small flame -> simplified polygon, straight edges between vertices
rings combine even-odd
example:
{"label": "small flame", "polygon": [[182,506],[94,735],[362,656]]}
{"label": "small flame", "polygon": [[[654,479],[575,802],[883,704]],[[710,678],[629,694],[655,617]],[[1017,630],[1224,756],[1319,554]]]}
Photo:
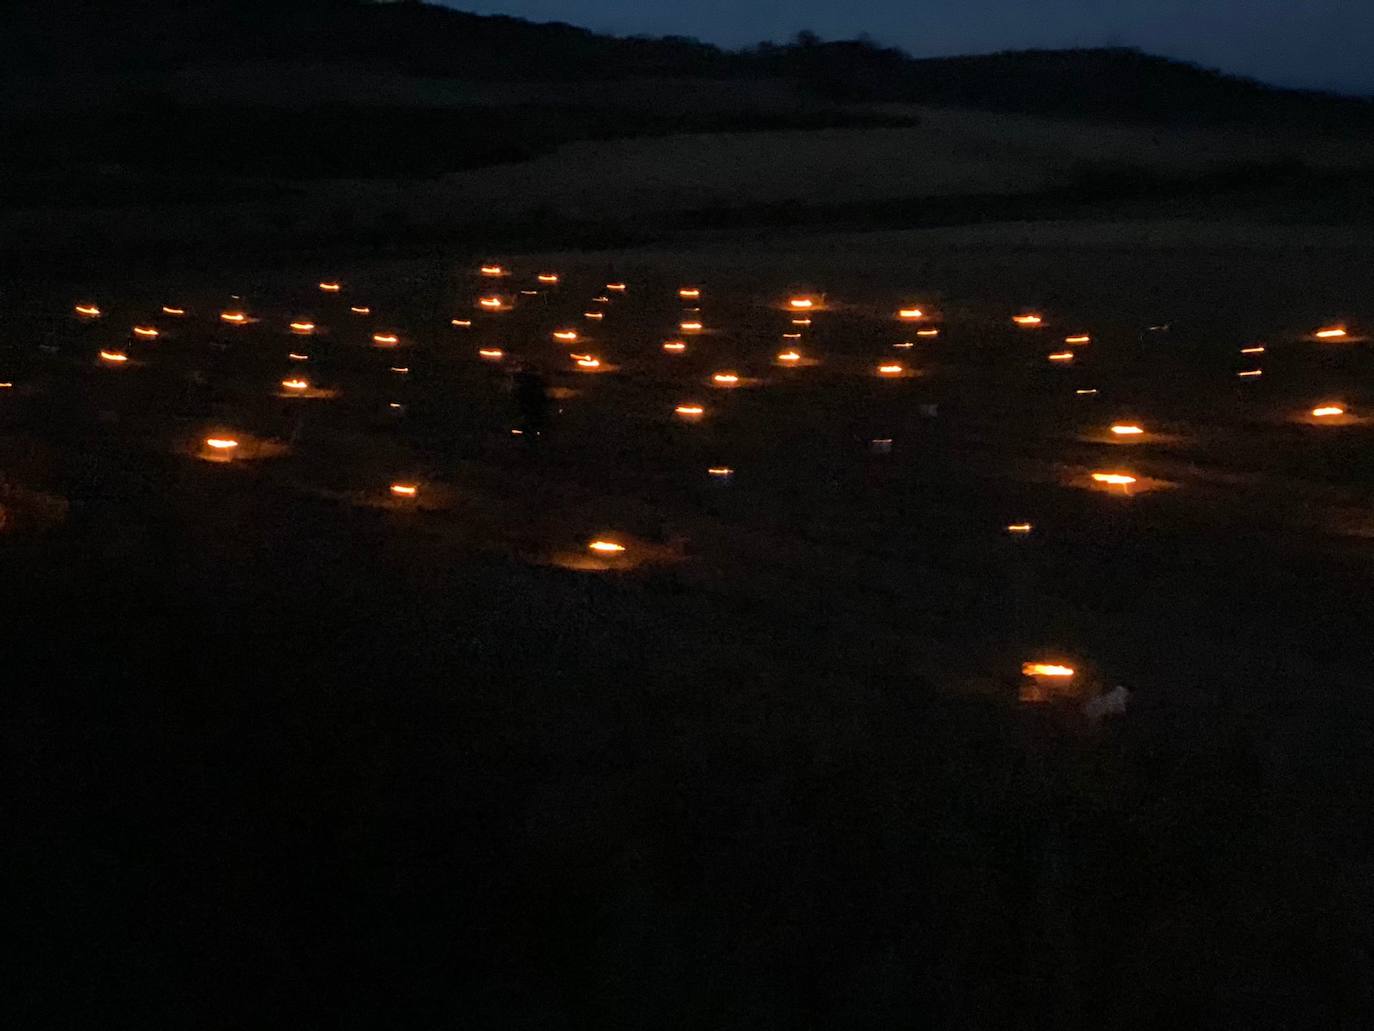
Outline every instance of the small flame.
{"label": "small flame", "polygon": [[410,483],[398,483],[391,483],[389,490],[391,494],[399,497],[412,498],[418,495],[418,486]]}
{"label": "small flame", "polygon": [[389,371],[399,375],[407,375],[411,372],[409,367],[390,367]]}
{"label": "small flame", "polygon": [[789,306],[794,310],[810,310],[815,307],[815,303],[813,299],[809,297],[794,297],[789,300]]}
{"label": "small flame", "polygon": [[335,293],[339,292],[341,288],[341,284],[337,282],[329,281],[325,282],[320,282],[318,285],[320,290],[324,292]]}
{"label": "small flame", "polygon": [[128,356],[124,352],[105,350],[100,350],[99,355],[101,360],[109,363],[118,364],[124,363],[128,360]]}
{"label": "small flame", "polygon": [[687,345],[681,341],[667,341],[662,346],[664,351],[672,353],[681,353],[687,351]]}
{"label": "small flame", "polygon": [[507,274],[506,269],[501,265],[481,265],[480,272],[482,276],[492,278],[502,277]]}
{"label": "small flame", "polygon": [[903,320],[915,320],[923,318],[924,314],[923,310],[917,307],[903,308],[898,311],[898,317]]}
{"label": "small flame", "polygon": [[1337,339],[1344,338],[1348,335],[1347,330],[1343,327],[1329,327],[1316,332],[1315,336],[1320,339]]}
{"label": "small flame", "polygon": [[499,360],[504,356],[504,352],[500,349],[492,348],[485,348],[478,351],[479,356],[488,360]]}
{"label": "small flame", "polygon": [[916,335],[919,337],[937,337],[941,331],[937,328],[928,328],[918,330]]}
{"label": "small flame", "polygon": [[733,475],[734,470],[730,467],[709,467],[708,474],[714,477],[728,477]]}
{"label": "small flame", "polygon": [[220,313],[219,320],[230,324],[241,325],[247,322],[247,316],[243,312],[235,311],[226,311]]}
{"label": "small flame", "polygon": [[604,289],[614,292],[624,292],[627,290],[627,286],[624,282],[607,283]]}
{"label": "small flame", "polygon": [[808,327],[812,325],[812,319],[805,317],[800,318],[795,318],[790,321],[792,325],[797,326]]}
{"label": "small flame", "polygon": [[1092,474],[1092,479],[1096,482],[1114,486],[1127,486],[1137,482],[1136,478],[1128,474],[1096,472]]}
{"label": "small flame", "polygon": [[1085,389],[1076,389],[1075,394],[1079,396],[1096,396],[1099,391],[1095,388],[1087,388]]}
{"label": "small flame", "polygon": [[699,321],[691,320],[681,322],[679,327],[682,332],[691,333],[700,332],[703,328],[703,323]]}
{"label": "small flame", "polygon": [[798,352],[792,350],[782,352],[777,355],[777,360],[781,362],[794,363],[799,361],[801,356]]}
{"label": "small flame", "polygon": [[577,342],[579,335],[576,330],[568,329],[566,330],[557,330],[553,331],[552,336],[555,341],[566,342]]}
{"label": "small flame", "polygon": [[287,390],[302,391],[308,389],[309,385],[307,380],[299,378],[289,378],[281,381],[281,386]]}
{"label": "small flame", "polygon": [[1051,353],[1047,356],[1049,361],[1068,363],[1074,361],[1074,353],[1069,351]]}
{"label": "small flame", "polygon": [[239,445],[238,441],[232,438],[225,438],[207,437],[204,442],[209,447],[216,450],[225,451],[236,449]]}
{"label": "small flame", "polygon": [[1067,678],[1073,677],[1076,671],[1071,667],[1065,665],[1044,663],[1026,662],[1021,667],[1022,675],[1032,677]]}
{"label": "small flame", "polygon": [[156,339],[159,335],[159,331],[153,327],[141,326],[136,326],[131,329],[134,335],[144,339]]}
{"label": "small flame", "polygon": [[893,345],[894,349],[900,349],[905,350],[914,348],[914,343],[905,341]]}
{"label": "small flame", "polygon": [[1007,533],[1023,535],[1031,533],[1033,528],[1032,524],[1028,522],[1009,524],[1006,528]]}
{"label": "small flame", "polygon": [[367,306],[351,306],[350,311],[355,314],[362,315],[371,315],[371,308]]}
{"label": "small flame", "polygon": [[479,298],[479,306],[488,310],[498,310],[503,307],[503,303],[500,297],[492,296]]}
{"label": "small flame", "polygon": [[1345,414],[1345,410],[1342,406],[1334,404],[1327,404],[1315,408],[1311,411],[1312,416],[1319,418],[1337,417]]}
{"label": "small flame", "polygon": [[694,404],[680,404],[675,409],[676,414],[683,417],[695,417],[700,416],[705,412],[702,406]]}
{"label": "small flame", "polygon": [[588,311],[583,313],[585,318],[592,320],[600,320],[604,319],[604,313],[597,311]]}
{"label": "small flame", "polygon": [[559,275],[552,273],[542,273],[537,276],[537,280],[541,283],[548,284],[557,284],[559,281]]}
{"label": "small flame", "polygon": [[316,328],[314,322],[304,321],[299,321],[288,324],[291,331],[298,334],[312,334]]}
{"label": "small flame", "polygon": [[304,353],[290,352],[288,355],[289,359],[295,361],[305,361],[309,360],[309,355]]}
{"label": "small flame", "polygon": [[1016,325],[1028,327],[1038,326],[1043,323],[1043,318],[1037,314],[1021,314],[1013,317],[1013,321]]}
{"label": "small flame", "polygon": [[1143,428],[1138,425],[1132,424],[1115,424],[1110,427],[1110,433],[1119,436],[1138,436],[1144,433]]}
{"label": "small flame", "polygon": [[594,552],[602,554],[614,554],[626,552],[626,548],[622,545],[610,541],[597,539],[589,543],[588,549]]}
{"label": "small flame", "polygon": [[1265,346],[1261,345],[1256,345],[1248,347],[1241,348],[1239,353],[1248,355],[1255,354],[1262,354],[1266,352]]}
{"label": "small flame", "polygon": [[678,290],[680,298],[686,300],[694,300],[700,298],[701,292],[699,288],[691,288],[685,287]]}
{"label": "small flame", "polygon": [[1263,369],[1254,369],[1241,371],[1237,374],[1239,378],[1257,378],[1263,375]]}
{"label": "small flame", "polygon": [[732,372],[722,372],[712,375],[712,381],[716,384],[722,386],[736,386],[739,382],[739,376]]}
{"label": "small flame", "polygon": [[1081,345],[1091,343],[1091,336],[1087,334],[1080,334],[1066,337],[1064,342],[1069,345]]}
{"label": "small flame", "polygon": [[455,318],[451,320],[451,325],[458,328],[470,328],[472,324],[471,320]]}
{"label": "small flame", "polygon": [[879,375],[886,376],[899,376],[905,371],[904,366],[898,363],[886,363],[878,366],[877,371]]}
{"label": "small flame", "polygon": [[92,318],[97,318],[101,316],[101,312],[98,306],[91,304],[77,304],[74,309],[77,314],[83,317]]}
{"label": "small flame", "polygon": [[594,357],[589,356],[585,356],[577,359],[576,363],[580,368],[593,369],[601,367],[601,362]]}
{"label": "small flame", "polygon": [[185,309],[179,307],[164,305],[161,309],[163,313],[172,316],[179,317],[185,315]]}
{"label": "small flame", "polygon": [[393,333],[375,333],[372,338],[374,344],[384,347],[390,347],[399,344],[399,337]]}

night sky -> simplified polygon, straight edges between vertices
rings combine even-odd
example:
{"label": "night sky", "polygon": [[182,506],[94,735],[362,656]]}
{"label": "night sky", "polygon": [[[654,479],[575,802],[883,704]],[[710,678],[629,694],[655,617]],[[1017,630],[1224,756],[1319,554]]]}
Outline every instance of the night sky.
{"label": "night sky", "polygon": [[1127,45],[1283,85],[1323,88],[1374,95],[1374,0],[981,0],[680,0],[670,3],[629,0],[448,0],[450,6],[482,13],[502,13],[544,21],[562,21],[616,34],[680,34],[727,46],[788,38],[805,27],[828,39],[852,38],[865,32],[882,43],[898,46],[919,57],[1033,47]]}

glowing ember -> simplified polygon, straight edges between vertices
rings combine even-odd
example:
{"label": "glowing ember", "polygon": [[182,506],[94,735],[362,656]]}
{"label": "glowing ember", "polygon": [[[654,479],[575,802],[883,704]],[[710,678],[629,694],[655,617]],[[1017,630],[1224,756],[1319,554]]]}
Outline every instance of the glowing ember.
{"label": "glowing ember", "polygon": [[702,416],[704,413],[704,407],[694,404],[680,404],[674,410],[677,415],[684,418],[693,418]]}
{"label": "glowing ember", "polygon": [[0,383],[0,389],[13,389],[13,382],[5,381]]}
{"label": "glowing ember", "polygon": [[682,332],[691,333],[700,332],[703,328],[703,322],[692,320],[681,322],[679,327]]}
{"label": "glowing ember", "polygon": [[478,351],[479,356],[487,360],[499,360],[504,357],[504,352],[500,349],[492,348],[485,348]]}
{"label": "glowing ember", "polygon": [[247,317],[245,313],[237,311],[226,311],[220,313],[219,319],[226,323],[237,325],[241,325],[247,323]]}
{"label": "glowing ember", "polygon": [[1022,675],[1031,677],[1070,678],[1074,676],[1076,671],[1071,667],[1065,665],[1030,662],[1025,662],[1021,668]]}
{"label": "glowing ember", "polygon": [[607,283],[604,289],[614,292],[624,292],[627,290],[627,286],[624,282]]}
{"label": "glowing ember", "polygon": [[940,331],[936,327],[917,330],[917,337],[937,337]]}
{"label": "glowing ember", "polygon": [[898,317],[903,320],[914,320],[924,318],[924,313],[922,309],[915,307],[911,308],[903,308],[898,311]]}
{"label": "glowing ember", "polygon": [[1031,533],[1033,528],[1032,524],[1028,522],[1008,524],[1005,531],[1012,534],[1023,535]]}
{"label": "glowing ember", "polygon": [[1127,474],[1117,473],[1108,473],[1096,472],[1092,474],[1092,479],[1096,482],[1114,486],[1122,486],[1124,487],[1137,482],[1135,477]]}
{"label": "glowing ember", "polygon": [[295,361],[305,361],[309,360],[309,354],[292,352],[288,354],[288,359]]}
{"label": "glowing ember", "polygon": [[1074,354],[1070,351],[1058,352],[1050,353],[1047,357],[1049,361],[1068,363],[1074,361]]}
{"label": "glowing ember", "polygon": [[1079,396],[1095,396],[1098,394],[1098,390],[1094,388],[1089,388],[1085,389],[1076,389],[1075,394]]}
{"label": "glowing ember", "polygon": [[121,364],[128,361],[128,356],[122,352],[106,350],[101,350],[98,355],[102,361],[113,364]]}
{"label": "glowing ember", "polygon": [[98,306],[91,304],[77,304],[74,309],[77,314],[83,317],[90,318],[97,318],[101,316],[101,312]]}
{"label": "glowing ember", "polygon": [[163,313],[171,316],[178,317],[185,315],[185,308],[163,305],[161,309]]}
{"label": "glowing ember", "polygon": [[492,296],[487,296],[479,299],[478,303],[480,307],[489,310],[499,310],[503,307],[503,303],[500,297]]}
{"label": "glowing ember", "polygon": [[1312,417],[1323,418],[1337,417],[1345,414],[1345,410],[1342,406],[1333,404],[1328,404],[1314,408],[1311,413]]}
{"label": "glowing ember", "polygon": [[679,341],[667,341],[662,345],[662,349],[666,352],[673,353],[682,353],[687,350],[687,346],[685,342]]}
{"label": "glowing ember", "polygon": [[583,313],[585,318],[592,320],[600,320],[604,319],[604,313],[599,311],[588,311]]}
{"label": "glowing ember", "polygon": [[812,310],[815,306],[815,302],[812,298],[806,297],[794,297],[789,300],[789,307],[794,310]]}
{"label": "glowing ember", "polygon": [[708,474],[713,477],[723,478],[727,478],[733,475],[734,471],[731,467],[709,467]]}
{"label": "glowing ember", "polygon": [[1016,325],[1026,327],[1033,327],[1042,325],[1043,319],[1040,315],[1034,314],[1021,314],[1013,317],[1013,321]]}
{"label": "glowing ember", "polygon": [[218,451],[230,451],[235,449],[240,445],[237,440],[230,438],[207,437],[204,442],[206,446]]}
{"label": "glowing ember", "polygon": [[371,314],[371,309],[367,306],[351,306],[350,311],[355,314],[362,315],[367,315]]}
{"label": "glowing ember", "polygon": [[401,483],[392,483],[389,488],[391,495],[404,498],[415,498],[418,494],[418,486],[411,483]]}
{"label": "glowing ember", "polygon": [[795,351],[785,351],[780,353],[776,357],[779,362],[792,363],[800,361],[801,355]]}
{"label": "glowing ember", "polygon": [[1110,427],[1110,433],[1119,436],[1138,436],[1144,433],[1143,428],[1138,425],[1130,424],[1115,424]]}
{"label": "glowing ember", "polygon": [[550,285],[557,284],[559,281],[559,275],[552,273],[540,273],[537,278],[539,282]]}
{"label": "glowing ember", "polygon": [[678,290],[680,298],[686,300],[694,300],[700,298],[701,292],[699,288],[689,288],[685,287]]}
{"label": "glowing ember", "polygon": [[372,338],[373,342],[378,346],[385,347],[389,347],[396,346],[399,342],[399,337],[393,333],[375,333]]}
{"label": "glowing ember", "polygon": [[411,372],[409,367],[390,367],[389,371],[395,374],[402,375],[407,375]]}
{"label": "glowing ember", "polygon": [[1084,334],[1080,334],[1066,337],[1064,342],[1069,345],[1081,345],[1090,343],[1091,339],[1090,335]]}
{"label": "glowing ember", "polygon": [[593,552],[601,554],[616,554],[625,552],[626,548],[622,545],[606,540],[594,540],[588,544],[588,549]]}
{"label": "glowing ember", "polygon": [[577,359],[576,363],[579,367],[587,369],[595,369],[601,367],[601,362],[594,357],[588,356],[584,356]]}
{"label": "glowing ember", "polygon": [[555,341],[575,343],[578,339],[579,335],[576,330],[568,329],[566,330],[557,330],[553,331],[552,336]]}
{"label": "glowing ember", "polygon": [[480,274],[485,277],[492,278],[504,277],[507,273],[503,266],[491,264],[493,265],[483,265],[480,269]]}
{"label": "glowing ember", "polygon": [[1348,334],[1346,329],[1342,327],[1331,327],[1316,331],[1315,336],[1320,339],[1336,339],[1345,338]]}
{"label": "glowing ember", "polygon": [[472,324],[471,320],[461,319],[456,318],[451,320],[451,325],[458,328],[470,328]]}
{"label": "glowing ember", "polygon": [[159,335],[158,330],[152,327],[142,326],[136,326],[131,329],[135,336],[145,339],[156,339]]}
{"label": "glowing ember", "polygon": [[1257,345],[1253,346],[1247,347],[1240,349],[1239,353],[1248,355],[1257,354],[1262,354],[1266,352],[1266,348],[1262,345]]}
{"label": "glowing ember", "polygon": [[304,321],[297,321],[289,324],[290,330],[294,333],[307,335],[313,333],[316,328],[314,322]]}
{"label": "glowing ember", "polygon": [[812,320],[809,318],[802,317],[804,318],[795,318],[791,320],[791,325],[806,327],[812,325]]}
{"label": "glowing ember", "polygon": [[898,363],[885,363],[877,367],[878,374],[884,376],[899,376],[905,371],[904,366]]}
{"label": "glowing ember", "polygon": [[341,284],[337,282],[329,281],[325,282],[320,282],[318,285],[320,290],[324,292],[335,293],[339,292],[341,288]]}
{"label": "glowing ember", "polygon": [[295,391],[303,391],[309,389],[309,381],[299,378],[290,378],[281,381],[281,386],[285,389]]}
{"label": "glowing ember", "polygon": [[721,372],[713,375],[712,380],[716,385],[730,387],[739,384],[739,376],[732,372]]}
{"label": "glowing ember", "polygon": [[1252,370],[1246,370],[1238,372],[1237,375],[1240,378],[1257,378],[1263,375],[1263,369],[1254,369]]}

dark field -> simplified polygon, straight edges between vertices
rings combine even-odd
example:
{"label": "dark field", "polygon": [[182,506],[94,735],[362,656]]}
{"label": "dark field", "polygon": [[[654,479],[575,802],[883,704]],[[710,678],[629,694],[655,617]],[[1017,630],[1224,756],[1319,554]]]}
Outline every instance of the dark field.
{"label": "dark field", "polygon": [[[12,935],[22,941],[14,1025],[606,1027],[1361,1026],[1374,1017],[1370,576],[1374,569],[1374,356],[1360,331],[1374,324],[1368,246],[1027,246],[1009,229],[1007,245],[880,237],[695,244],[677,253],[517,257],[498,284],[474,274],[486,257],[149,278],[130,270],[79,284],[12,284],[0,324],[0,535]],[[1018,705],[1021,663],[1070,662],[1088,691],[1126,685],[1128,712],[1093,728],[1073,705]],[[517,361],[537,361],[558,395],[544,439],[515,438],[509,371]],[[700,285],[703,334],[679,335],[681,285]],[[826,298],[809,327],[793,327],[784,301],[802,291]],[[207,433],[241,439],[234,462],[200,460]],[[331,397],[279,397],[281,380],[300,374]],[[1112,443],[1106,427],[1124,420],[1147,428],[1139,444]],[[1135,488],[1093,489],[1090,472],[1131,472]],[[489,291],[514,296],[514,310],[492,315],[474,306]],[[625,555],[601,560],[585,549],[595,537],[624,542]],[[614,369],[579,374],[568,353],[591,353]],[[1349,414],[1325,424],[1306,413],[1334,400]],[[818,364],[781,368],[773,356],[791,347]],[[1347,342],[1315,342],[1314,328],[1346,325]],[[894,313],[912,303],[933,317],[907,326]],[[695,424],[673,416],[683,401],[707,408]],[[548,334],[567,325],[587,338],[565,347]],[[885,381],[874,368],[891,360],[913,374]],[[1027,309],[1045,315],[1039,330],[1011,325]],[[747,380],[732,390],[710,384],[721,369]],[[396,481],[420,485],[413,501],[388,495]],[[240,328],[217,321],[225,309],[258,320]],[[74,316],[76,302],[99,303],[98,321]]]}

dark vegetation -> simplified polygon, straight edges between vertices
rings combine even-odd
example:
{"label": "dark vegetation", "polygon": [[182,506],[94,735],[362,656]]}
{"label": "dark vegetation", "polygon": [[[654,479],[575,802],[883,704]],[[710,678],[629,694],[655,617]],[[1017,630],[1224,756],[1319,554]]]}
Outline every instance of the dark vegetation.
{"label": "dark vegetation", "polygon": [[[790,45],[765,44],[735,53],[684,38],[615,38],[564,25],[474,15],[424,4],[374,4],[343,0],[151,2],[120,4],[33,1],[10,6],[0,19],[0,86],[5,86],[5,146],[0,164],[13,178],[65,169],[137,169],[287,177],[420,175],[526,158],[572,140],[678,132],[905,124],[909,116],[884,115],[854,106],[877,103],[923,103],[1139,123],[1208,125],[1264,122],[1274,127],[1374,129],[1374,105],[1363,100],[1281,89],[1125,49],[1004,53],[973,57],[920,59],[864,41],[823,42],[804,32]],[[344,104],[306,110],[238,104],[181,96],[171,84],[181,70],[226,68],[244,65],[325,67],[479,83],[576,83],[677,79],[792,84],[806,100],[795,109],[763,111],[745,107],[670,114],[548,100],[530,105],[421,107]],[[84,80],[101,84],[84,92],[73,87]]]}

